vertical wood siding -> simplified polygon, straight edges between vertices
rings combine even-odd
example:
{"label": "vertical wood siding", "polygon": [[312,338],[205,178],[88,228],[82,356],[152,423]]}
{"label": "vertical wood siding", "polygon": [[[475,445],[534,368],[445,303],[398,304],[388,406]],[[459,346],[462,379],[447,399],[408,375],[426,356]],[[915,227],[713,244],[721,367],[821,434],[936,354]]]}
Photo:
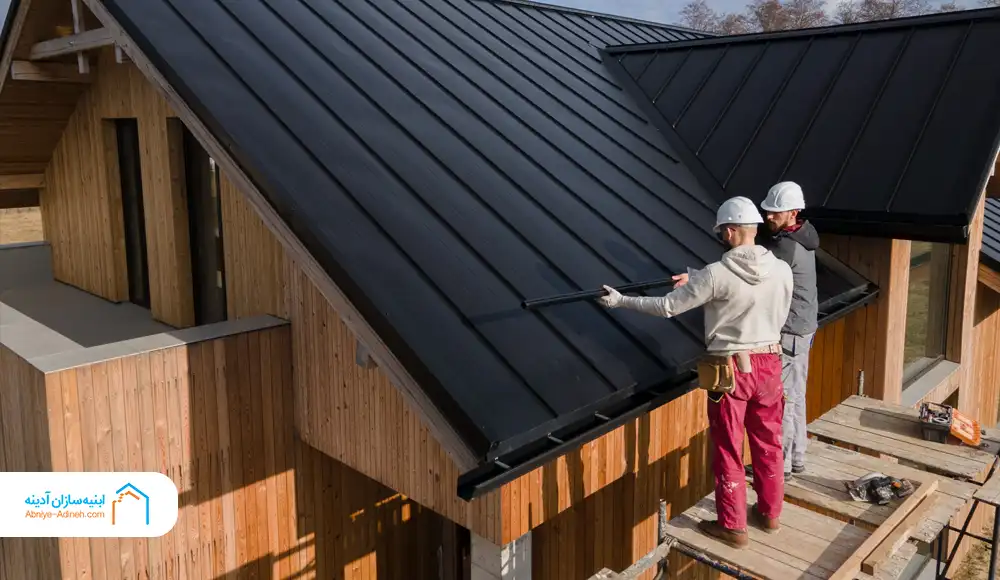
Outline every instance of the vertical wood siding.
{"label": "vertical wood siding", "polygon": [[292,321],[296,422],[302,439],[320,451],[494,542],[500,541],[499,491],[467,503],[456,496],[457,468],[408,403],[378,368],[363,368],[356,363],[357,345],[350,331],[316,288],[292,262],[240,192],[225,178],[221,180],[228,311],[230,320],[267,313]]}
{"label": "vertical wood siding", "polygon": [[807,392],[807,421],[813,420],[858,391],[859,377],[863,372],[865,395],[877,398],[889,397],[898,400],[901,384],[903,344],[905,339],[905,312],[909,257],[909,242],[845,236],[822,236],[822,247],[836,257],[879,286],[881,290],[878,298],[866,307],[859,309],[818,331],[811,350]]}
{"label": "vertical wood siding", "polygon": [[[4,578],[100,580],[114,578],[142,579],[173,578],[212,579],[235,573],[240,577],[279,578],[409,579],[439,576],[438,550],[444,563],[457,563],[461,531],[452,523],[306,445],[294,435],[290,332],[289,327],[280,327],[78,367],[42,376],[5,350],[0,350],[0,406],[4,455],[2,468],[47,471],[158,471],[173,479],[181,493],[179,518],[173,530],[159,539],[2,539],[0,545]],[[459,577],[455,567],[440,572],[444,579]]]}
{"label": "vertical wood siding", "polygon": [[978,404],[962,411],[970,413],[978,419],[984,427],[995,427],[1000,419],[1000,357],[1000,294],[980,283],[976,295],[975,327],[973,340],[975,351],[974,355],[975,367],[973,371],[978,393]]}
{"label": "vertical wood siding", "polygon": [[194,316],[186,199],[182,167],[179,163],[181,148],[179,126],[169,122],[173,111],[132,64],[115,64],[113,49],[101,50],[95,81],[80,100],[54,152],[46,173],[46,188],[40,196],[46,235],[52,246],[54,273],[57,279],[112,301],[128,300],[128,293],[117,147],[112,118],[136,118],[139,126],[140,156],[152,313],[155,318],[177,327],[193,326]]}

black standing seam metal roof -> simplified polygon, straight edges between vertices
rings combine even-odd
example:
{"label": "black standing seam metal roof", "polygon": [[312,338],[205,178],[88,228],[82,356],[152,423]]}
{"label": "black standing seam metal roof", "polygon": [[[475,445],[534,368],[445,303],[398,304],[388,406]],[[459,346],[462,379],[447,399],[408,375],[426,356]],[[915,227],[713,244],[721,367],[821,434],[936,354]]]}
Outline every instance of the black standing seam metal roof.
{"label": "black standing seam metal roof", "polygon": [[980,256],[981,261],[995,271],[1000,272],[1000,199],[992,198],[987,198],[985,201],[983,241]]}
{"label": "black standing seam metal roof", "polygon": [[[485,478],[495,485],[581,437],[591,437],[642,408],[686,392],[692,362],[704,349],[701,313],[693,312],[669,321],[578,302],[529,312],[520,308],[521,300],[616,284],[660,278],[717,259],[722,249],[711,230],[717,204],[603,66],[598,49],[611,43],[682,40],[689,32],[514,2],[463,0],[103,0],[110,12],[254,181],[284,219],[481,458],[518,466],[510,471],[491,463],[463,479],[463,497],[477,492]],[[849,273],[829,276],[825,296],[833,309],[850,308],[872,294],[867,282]]]}
{"label": "black standing seam metal roof", "polygon": [[954,242],[966,241],[969,225],[996,154],[1000,132],[1000,71],[994,55],[1000,54],[1000,9],[985,9],[864,24],[639,46],[610,47],[607,60],[653,120],[720,197],[741,194],[761,201],[770,185],[788,179],[799,182],[806,192],[809,216],[821,231]]}

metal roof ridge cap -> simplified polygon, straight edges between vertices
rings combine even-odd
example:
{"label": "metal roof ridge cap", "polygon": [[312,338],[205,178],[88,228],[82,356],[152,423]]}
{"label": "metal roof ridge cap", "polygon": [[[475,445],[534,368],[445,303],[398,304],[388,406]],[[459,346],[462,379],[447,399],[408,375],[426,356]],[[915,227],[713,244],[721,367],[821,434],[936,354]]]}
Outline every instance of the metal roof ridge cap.
{"label": "metal roof ridge cap", "polygon": [[956,23],[966,21],[983,21],[1000,18],[1000,7],[988,7],[944,13],[938,13],[849,24],[838,24],[791,30],[749,33],[725,36],[708,36],[697,39],[640,44],[626,44],[610,45],[605,48],[609,53],[616,54],[663,49],[677,49],[735,43],[748,43],[801,38],[817,36],[832,37],[841,34],[849,34],[886,31],[899,28],[918,27]]}

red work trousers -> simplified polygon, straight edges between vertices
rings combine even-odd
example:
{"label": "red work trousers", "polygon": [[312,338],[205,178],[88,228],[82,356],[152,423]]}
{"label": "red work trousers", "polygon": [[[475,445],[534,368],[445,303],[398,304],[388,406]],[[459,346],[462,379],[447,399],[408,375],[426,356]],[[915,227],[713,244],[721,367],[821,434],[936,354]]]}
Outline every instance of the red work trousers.
{"label": "red work trousers", "polygon": [[735,388],[716,402],[708,400],[708,412],[713,450],[712,464],[715,476],[716,502],[720,525],[730,530],[745,530],[747,526],[747,514],[745,472],[742,457],[745,426],[748,436],[753,466],[754,488],[758,496],[757,510],[767,518],[779,518],[782,506],[784,489],[782,446],[782,423],[784,403],[781,375],[782,367],[780,356],[776,354],[751,354],[752,371],[748,374],[735,369]]}

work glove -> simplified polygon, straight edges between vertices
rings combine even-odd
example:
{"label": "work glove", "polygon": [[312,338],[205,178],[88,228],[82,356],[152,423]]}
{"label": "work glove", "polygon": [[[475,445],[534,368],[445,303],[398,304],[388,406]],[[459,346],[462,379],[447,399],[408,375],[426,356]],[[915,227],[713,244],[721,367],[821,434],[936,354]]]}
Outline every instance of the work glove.
{"label": "work glove", "polygon": [[622,305],[624,299],[622,294],[610,286],[604,285],[603,287],[607,292],[608,294],[599,298],[600,303],[607,308],[617,308]]}

